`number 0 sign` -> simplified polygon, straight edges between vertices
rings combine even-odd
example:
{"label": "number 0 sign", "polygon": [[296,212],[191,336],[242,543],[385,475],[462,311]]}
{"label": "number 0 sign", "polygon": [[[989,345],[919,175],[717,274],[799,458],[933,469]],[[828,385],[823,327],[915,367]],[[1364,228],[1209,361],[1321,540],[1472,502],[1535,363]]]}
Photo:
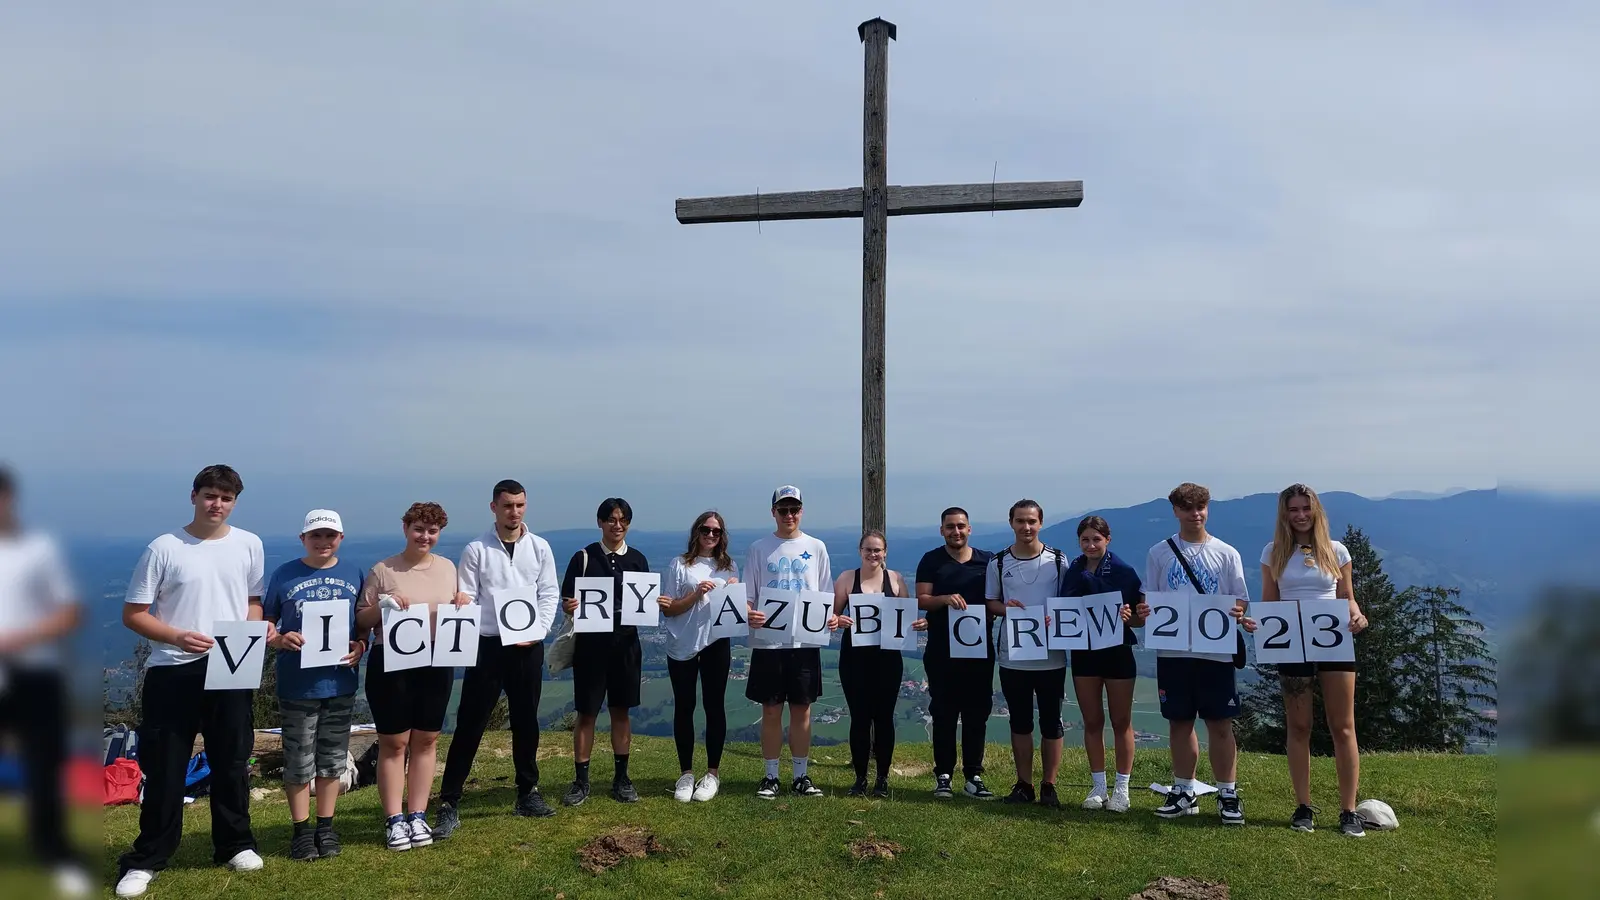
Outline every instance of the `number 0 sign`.
{"label": "number 0 sign", "polygon": [[1304,659],[1309,662],[1353,662],[1355,658],[1353,637],[1349,630],[1349,602],[1345,600],[1307,600],[1299,602],[1301,625],[1304,637]]}

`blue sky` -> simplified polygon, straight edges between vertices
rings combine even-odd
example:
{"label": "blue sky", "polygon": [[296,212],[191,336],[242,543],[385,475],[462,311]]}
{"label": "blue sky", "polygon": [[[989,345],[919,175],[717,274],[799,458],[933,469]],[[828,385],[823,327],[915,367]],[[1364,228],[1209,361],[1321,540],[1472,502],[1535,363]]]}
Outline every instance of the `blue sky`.
{"label": "blue sky", "polygon": [[1143,502],[1190,478],[1230,497],[1298,481],[1364,493],[1505,485],[1595,491],[1600,428],[1567,397],[1595,381],[1587,350],[1597,324],[1600,66],[1588,44],[1600,12],[1565,2],[1512,13],[1492,4],[992,4],[988,15],[942,2],[589,4],[279,3],[246,10],[192,2],[73,13],[62,5],[0,13],[0,363],[5,457],[22,471],[39,515],[73,530],[143,531],[183,516],[187,481],[201,465],[226,460],[244,472],[260,528],[324,504],[383,528],[414,498],[478,507],[495,478],[522,478],[541,527],[584,525],[602,496],[634,497],[642,525],[676,528],[706,505],[758,523],[776,483],[807,485],[815,524],[848,524],[859,514],[859,221],[680,226],[672,216],[676,197],[855,186],[860,180],[861,20],[882,14],[901,29],[890,49],[890,182],[1083,179],[1080,209],[892,219],[888,239],[890,519],[925,522],[950,502],[996,512],[1024,494],[1062,511]]}

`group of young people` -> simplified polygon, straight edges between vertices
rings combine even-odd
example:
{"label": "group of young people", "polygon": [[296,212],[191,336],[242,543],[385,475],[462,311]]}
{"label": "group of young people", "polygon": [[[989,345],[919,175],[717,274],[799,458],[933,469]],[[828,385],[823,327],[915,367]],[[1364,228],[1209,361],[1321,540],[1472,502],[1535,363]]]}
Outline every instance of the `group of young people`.
{"label": "group of young people", "polygon": [[[377,783],[389,849],[410,851],[460,830],[463,789],[492,711],[503,693],[508,701],[518,816],[555,815],[540,791],[538,707],[546,668],[544,640],[503,643],[491,600],[504,589],[532,597],[542,633],[555,629],[557,608],[573,614],[578,577],[613,577],[617,624],[611,632],[568,634],[574,691],[573,780],[560,802],[575,807],[590,797],[590,760],[600,710],[608,712],[614,764],[610,794],[619,803],[640,800],[629,776],[630,710],[641,702],[642,650],[637,627],[620,624],[624,573],[651,571],[649,559],[626,541],[633,509],[621,498],[607,498],[596,511],[601,537],[572,555],[558,581],[551,546],[526,526],[527,492],[515,480],[500,481],[491,491],[492,526],[465,546],[458,564],[433,552],[449,519],[437,503],[414,503],[402,517],[404,549],[364,570],[338,556],[344,528],[336,511],[312,510],[300,529],[304,555],[266,575],[260,538],[227,522],[244,487],[237,471],[221,465],[204,468],[192,482],[193,521],[150,542],[134,570],[123,609],[123,623],[153,644],[144,686],[140,761],[147,779],[137,839],[119,861],[118,896],[139,896],[166,865],[179,842],[186,770],[196,733],[203,735],[213,774],[211,808],[214,861],[238,872],[263,867],[250,820],[247,764],[253,745],[251,690],[205,690],[211,627],[218,621],[263,620],[276,658],[293,860],[338,856],[333,820],[347,753],[361,661],[367,659],[365,694],[379,738]],[[1206,531],[1210,497],[1206,488],[1185,482],[1168,496],[1179,529],[1147,552],[1143,576],[1109,549],[1112,528],[1098,515],[1078,523],[1076,555],[1042,543],[1043,508],[1025,499],[1008,511],[1015,541],[996,553],[972,547],[970,517],[956,506],[941,514],[942,545],[921,556],[912,584],[888,566],[886,536],[870,530],[859,541],[861,566],[833,576],[826,543],[802,530],[801,490],[783,485],[770,498],[775,530],[750,544],[741,569],[730,553],[726,521],[712,510],[695,518],[684,552],[667,561],[659,598],[674,704],[674,732],[681,773],[672,793],[681,802],[709,801],[719,793],[732,639],[712,639],[713,591],[744,583],[751,649],[744,696],[761,706],[762,800],[779,797],[785,707],[788,712],[789,794],[807,798],[823,794],[808,775],[812,707],[824,690],[822,650],[763,639],[760,588],[833,592],[827,628],[842,632],[837,670],[850,712],[851,796],[886,797],[895,741],[894,713],[904,667],[900,650],[852,645],[848,601],[854,592],[916,598],[932,717],[935,798],[953,798],[958,733],[965,796],[993,799],[983,779],[985,733],[993,708],[995,666],[1010,717],[1016,780],[1004,802],[1060,806],[1055,786],[1063,754],[1066,651],[1050,651],[1044,660],[1012,659],[993,629],[1009,607],[1038,605],[1050,597],[1121,593],[1122,645],[1069,654],[1093,786],[1081,806],[1125,813],[1130,807],[1136,631],[1149,613],[1143,590],[1187,590],[1238,597],[1233,613],[1245,630],[1254,630],[1239,552]],[[1239,712],[1234,656],[1159,650],[1157,680],[1162,715],[1170,722],[1174,784],[1155,814],[1168,819],[1198,813],[1196,717],[1205,722],[1221,821],[1242,824],[1232,720]],[[1277,532],[1261,553],[1264,600],[1348,598],[1352,633],[1367,624],[1352,593],[1349,553],[1330,536],[1316,492],[1296,484],[1280,494]],[[383,611],[474,604],[481,605],[478,663],[467,668],[433,822],[426,815],[455,670],[442,667],[384,670]],[[1353,723],[1354,666],[1323,663],[1282,669],[1297,830],[1314,829],[1309,783],[1310,677],[1320,677],[1337,756],[1343,834],[1362,834],[1355,806],[1358,765]],[[301,668],[303,602],[349,599],[350,645],[337,666]],[[984,605],[984,656],[964,659],[950,653],[950,610]],[[695,777],[696,708],[705,711],[706,772]],[[1104,729],[1110,718],[1116,780],[1107,784]],[[1037,796],[1032,782],[1035,720],[1043,766]]]}

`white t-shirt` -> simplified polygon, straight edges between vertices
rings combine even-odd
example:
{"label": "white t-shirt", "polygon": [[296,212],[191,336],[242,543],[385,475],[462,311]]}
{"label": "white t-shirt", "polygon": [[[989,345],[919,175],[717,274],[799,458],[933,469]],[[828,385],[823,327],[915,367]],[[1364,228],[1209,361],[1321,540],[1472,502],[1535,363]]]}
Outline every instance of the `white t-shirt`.
{"label": "white t-shirt", "polygon": [[[702,596],[688,610],[677,616],[662,616],[662,623],[667,633],[666,649],[669,658],[681,661],[691,659],[708,645],[713,611],[711,602]],[[737,563],[727,569],[718,568],[713,558],[699,557],[691,564],[685,565],[681,555],[674,555],[662,580],[661,595],[670,599],[676,599],[691,591],[702,581],[710,581],[720,588],[738,575]]]}
{"label": "white t-shirt", "polygon": [[[248,597],[264,595],[264,549],[258,535],[233,526],[223,537],[201,541],[181,529],[157,537],[147,546],[134,570],[125,599],[127,603],[151,605],[151,614],[171,627],[212,635],[215,621],[245,621],[248,617]],[[171,644],[151,642],[150,666],[161,666],[191,663],[206,657],[205,653],[188,653]]]}
{"label": "white t-shirt", "polygon": [[[791,539],[783,539],[774,534],[759,539],[750,546],[744,568],[748,599],[752,607],[757,607],[760,589],[766,587],[795,591],[806,590],[832,592],[834,585],[826,545],[820,540],[802,532]],[[751,646],[758,649],[774,649],[764,645],[759,629],[752,629]]]}
{"label": "white t-shirt", "polygon": [[[0,633],[33,630],[41,621],[77,603],[75,586],[54,541],[44,534],[20,534],[0,538]],[[60,640],[48,644],[25,647],[4,660],[24,667],[51,668],[60,666]]]}
{"label": "white t-shirt", "polygon": [[[1328,573],[1314,564],[1308,568],[1305,564],[1305,557],[1298,550],[1292,554],[1277,578],[1280,599],[1289,600],[1337,599],[1337,576]],[[1338,563],[1341,567],[1350,562],[1351,557],[1346,547],[1340,541],[1332,541],[1332,547]],[[1263,549],[1260,562],[1262,566],[1270,566],[1274,544],[1269,542]]]}
{"label": "white t-shirt", "polygon": [[[1201,582],[1204,594],[1234,596],[1250,602],[1240,554],[1230,545],[1210,535],[1201,543],[1189,543],[1174,534],[1172,538]],[[1148,591],[1195,591],[1183,568],[1165,540],[1152,546],[1148,554],[1143,583]],[[1183,657],[1232,662],[1233,654],[1213,654],[1184,651],[1157,650],[1157,657]]]}
{"label": "white t-shirt", "polygon": [[[985,570],[985,600],[1017,600],[1028,606],[1042,606],[1050,597],[1058,596],[1059,575],[1072,563],[1059,549],[1047,547],[1035,557],[1017,559],[1010,548],[1005,551],[1003,559],[1005,570],[1003,577],[999,577],[995,560],[991,559]],[[1050,650],[1045,660],[1011,661],[1008,654],[1008,641],[1003,630],[997,655],[1000,667],[1018,670],[1049,670],[1065,668],[1067,655],[1066,650]],[[1003,619],[999,623],[1004,630],[1006,626]]]}

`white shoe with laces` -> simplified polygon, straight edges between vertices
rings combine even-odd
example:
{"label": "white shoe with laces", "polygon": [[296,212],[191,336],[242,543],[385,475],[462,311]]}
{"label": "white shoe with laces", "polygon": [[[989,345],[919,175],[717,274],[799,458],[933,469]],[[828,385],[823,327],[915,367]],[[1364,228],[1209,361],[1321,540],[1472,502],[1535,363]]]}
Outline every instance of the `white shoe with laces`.
{"label": "white shoe with laces", "polygon": [[704,802],[708,801],[716,796],[720,783],[718,776],[714,774],[708,773],[698,782],[692,796],[693,801]]}
{"label": "white shoe with laces", "polygon": [[695,779],[691,772],[681,774],[675,785],[674,794],[675,801],[687,803],[691,801],[695,785]]}
{"label": "white shoe with laces", "polygon": [[1131,804],[1128,788],[1115,788],[1105,803],[1105,809],[1110,812],[1125,813],[1129,811]]}
{"label": "white shoe with laces", "polygon": [[247,849],[239,852],[226,863],[226,867],[232,871],[241,872],[261,870],[264,866],[264,862],[256,851]]}
{"label": "white shoe with laces", "polygon": [[147,890],[149,885],[157,875],[154,871],[142,869],[130,869],[122,875],[116,886],[116,895],[123,898],[142,896]]}
{"label": "white shoe with laces", "polygon": [[1105,807],[1107,799],[1103,788],[1093,788],[1082,803],[1082,808],[1086,810],[1100,810]]}

